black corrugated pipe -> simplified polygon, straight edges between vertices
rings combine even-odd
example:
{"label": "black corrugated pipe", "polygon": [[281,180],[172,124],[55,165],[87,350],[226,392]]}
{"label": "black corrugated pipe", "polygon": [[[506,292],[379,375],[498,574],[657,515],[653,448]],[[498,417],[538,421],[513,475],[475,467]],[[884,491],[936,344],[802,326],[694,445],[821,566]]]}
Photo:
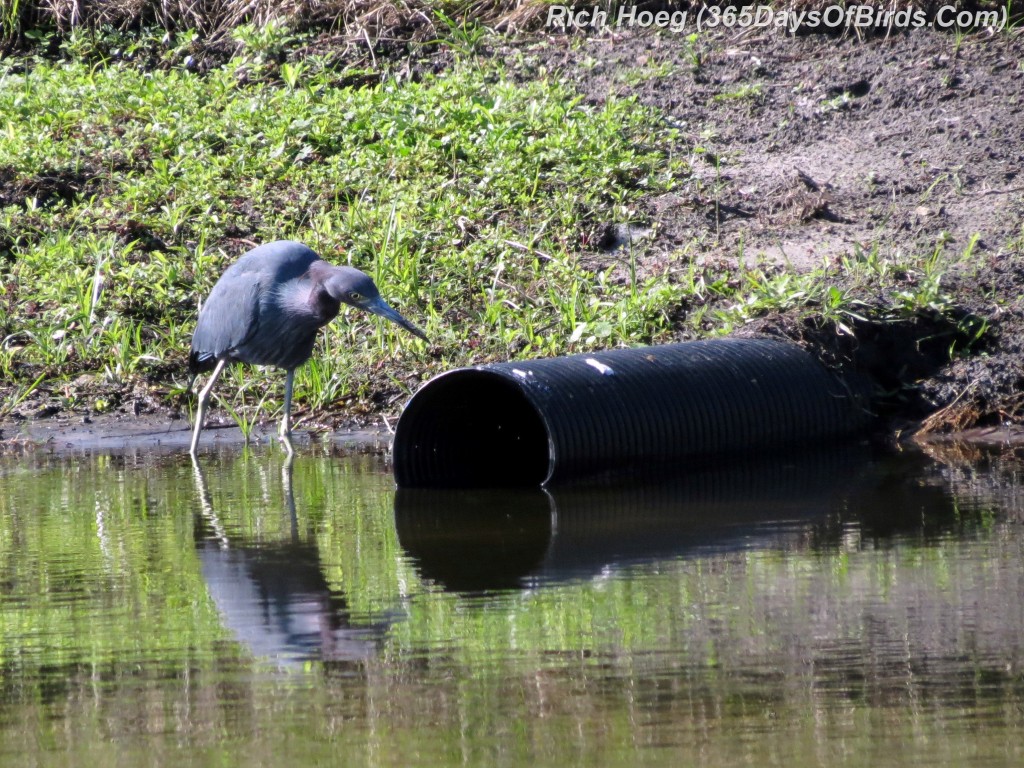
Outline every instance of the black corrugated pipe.
{"label": "black corrugated pipe", "polygon": [[393,449],[395,478],[402,487],[449,487],[548,486],[575,478],[683,461],[691,465],[718,454],[773,450],[847,436],[863,430],[867,424],[866,398],[795,344],[772,339],[722,339],[480,366],[449,371],[427,382],[408,403],[397,426]]}

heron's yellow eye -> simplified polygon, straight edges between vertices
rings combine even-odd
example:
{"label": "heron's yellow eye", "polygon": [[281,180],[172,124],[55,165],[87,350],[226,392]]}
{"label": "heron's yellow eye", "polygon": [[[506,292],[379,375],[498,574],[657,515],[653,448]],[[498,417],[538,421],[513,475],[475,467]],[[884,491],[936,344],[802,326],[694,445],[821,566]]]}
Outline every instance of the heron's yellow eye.
{"label": "heron's yellow eye", "polygon": [[351,291],[348,295],[349,299],[353,301],[361,301],[363,298],[361,294],[355,291]]}

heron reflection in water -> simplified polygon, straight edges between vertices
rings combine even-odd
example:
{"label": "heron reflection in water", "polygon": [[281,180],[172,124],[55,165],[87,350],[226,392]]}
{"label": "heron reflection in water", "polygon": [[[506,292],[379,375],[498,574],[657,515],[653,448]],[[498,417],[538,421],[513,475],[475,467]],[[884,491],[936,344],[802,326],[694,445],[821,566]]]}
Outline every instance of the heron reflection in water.
{"label": "heron reflection in water", "polygon": [[204,580],[225,626],[254,656],[268,658],[285,665],[315,659],[326,661],[361,661],[376,655],[387,624],[353,625],[345,597],[327,584],[317,544],[300,535],[293,491],[291,460],[283,463],[281,478],[285,513],[288,517],[289,538],[276,541],[247,542],[231,534],[214,507],[202,468],[193,459],[193,468],[200,504],[200,514],[196,526],[196,547]]}

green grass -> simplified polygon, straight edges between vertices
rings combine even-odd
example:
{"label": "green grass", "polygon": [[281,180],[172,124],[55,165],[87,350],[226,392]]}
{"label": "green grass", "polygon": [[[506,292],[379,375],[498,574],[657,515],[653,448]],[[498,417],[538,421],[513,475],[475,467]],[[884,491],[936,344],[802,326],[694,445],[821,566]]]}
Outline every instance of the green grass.
{"label": "green grass", "polygon": [[[349,86],[351,73],[319,55],[289,60],[285,53],[303,40],[283,25],[236,28],[237,55],[202,75],[188,58],[190,34],[165,39],[155,68],[151,49],[136,62],[132,38],[79,32],[63,40],[68,59],[0,61],[0,374],[6,383],[0,413],[9,412],[37,390],[61,393],[65,407],[80,407],[90,400],[112,407],[121,393],[145,383],[156,396],[172,401],[184,391],[186,354],[200,301],[227,265],[253,244],[279,238],[301,239],[335,263],[350,263],[371,273],[387,299],[431,336],[430,346],[375,318],[349,313],[325,329],[316,358],[296,375],[298,413],[339,409],[353,415],[391,407],[414,391],[421,380],[453,366],[727,333],[771,311],[821,315],[838,326],[865,312],[888,319],[951,309],[941,284],[944,270],[955,263],[942,248],[924,255],[858,254],[810,273],[759,267],[694,267],[688,257],[699,242],[656,267],[639,263],[637,252],[595,255],[594,244],[606,224],[645,223],[643,199],[690,185],[689,172],[679,133],[635,100],[610,97],[602,107],[590,104],[556,79],[512,80],[499,65],[472,54],[481,41],[477,27],[462,26],[454,65],[418,81],[378,72],[375,86]],[[242,394],[223,395],[237,421],[247,427],[269,411],[265,378],[238,376],[233,381]],[[84,372],[101,396],[79,393],[75,383]]]}
{"label": "green grass", "polygon": [[309,59],[295,65],[267,65],[263,37],[223,67],[201,76],[182,66],[155,70],[115,63],[95,67],[75,60],[0,69],[0,170],[8,179],[0,215],[0,370],[14,381],[65,380],[93,371],[122,386],[141,376],[160,382],[183,365],[199,302],[229,262],[253,243],[284,237],[302,239],[334,262],[349,262],[372,273],[387,298],[431,335],[434,358],[421,342],[363,316],[349,315],[325,331],[326,354],[299,375],[297,396],[320,408],[350,397],[371,397],[366,378],[413,388],[408,371],[431,372],[455,363],[655,340],[669,333],[667,314],[679,296],[658,274],[624,284],[578,263],[581,242],[602,223],[637,220],[634,202],[645,193],[671,188],[687,171],[681,163],[665,161],[657,116],[627,99],[590,107],[557,82],[513,83],[494,67],[466,62],[418,83],[387,81],[372,89],[343,87],[338,73]]}
{"label": "green grass", "polygon": [[742,84],[735,87],[734,89],[717,94],[713,97],[715,101],[738,101],[751,100],[755,101],[763,98],[763,86],[760,82],[753,84]]}
{"label": "green grass", "polygon": [[837,261],[826,261],[817,269],[798,271],[783,265],[746,265],[741,257],[736,267],[698,267],[692,264],[677,269],[672,275],[674,291],[690,309],[679,328],[687,338],[727,335],[754,321],[770,315],[786,315],[796,321],[807,320],[834,328],[836,333],[853,336],[855,323],[899,324],[917,319],[950,318],[955,332],[951,337],[949,358],[970,352],[988,330],[987,322],[973,315],[961,313],[945,278],[952,270],[969,268],[974,262],[975,237],[962,252],[948,252],[940,244],[929,254],[884,253],[878,245],[865,251],[859,249]]}

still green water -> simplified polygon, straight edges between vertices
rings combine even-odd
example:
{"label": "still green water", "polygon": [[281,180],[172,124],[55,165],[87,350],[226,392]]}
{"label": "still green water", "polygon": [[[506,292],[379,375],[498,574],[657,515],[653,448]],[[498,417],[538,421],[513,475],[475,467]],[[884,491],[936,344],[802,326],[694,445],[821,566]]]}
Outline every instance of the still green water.
{"label": "still green water", "polygon": [[584,487],[551,493],[396,493],[387,466],[378,457],[306,454],[287,473],[277,451],[204,454],[198,472],[186,456],[32,454],[0,458],[0,766],[623,765],[1022,765],[1024,761],[1024,486],[1015,458],[980,455],[937,462],[920,455],[883,459],[844,455],[703,472],[631,487]]}

